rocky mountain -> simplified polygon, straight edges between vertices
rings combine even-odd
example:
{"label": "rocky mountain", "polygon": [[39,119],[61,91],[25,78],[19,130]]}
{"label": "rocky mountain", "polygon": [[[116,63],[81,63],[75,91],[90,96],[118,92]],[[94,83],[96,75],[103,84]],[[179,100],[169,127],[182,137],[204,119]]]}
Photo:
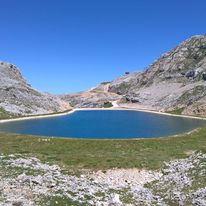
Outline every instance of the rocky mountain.
{"label": "rocky mountain", "polygon": [[32,88],[26,81],[22,76],[19,70],[15,65],[8,63],[0,62],[0,116],[7,117],[5,116],[33,115],[51,113],[64,111],[69,109],[70,105],[59,98],[49,94],[40,92]]}
{"label": "rocky mountain", "polygon": [[110,107],[116,102],[121,106],[125,106],[139,108],[143,108],[180,114],[195,115],[206,116],[206,35],[197,35],[188,39],[170,51],[164,54],[150,65],[142,72],[127,73],[111,82],[105,82],[95,87],[85,91],[74,94],[68,94],[55,96],[50,94],[39,92],[32,88],[24,79],[17,68],[12,64],[0,62],[0,114],[15,114],[19,115],[42,114],[63,111],[69,109],[70,105],[75,108],[82,107]]}
{"label": "rocky mountain", "polygon": [[150,65],[142,72],[136,72],[129,74],[127,74],[113,81],[108,88],[108,92],[116,93],[123,96],[121,103],[131,103],[144,106],[156,110],[166,111],[191,115],[206,115],[206,35],[197,35],[188,39],[170,51],[164,54]]}
{"label": "rocky mountain", "polygon": [[104,82],[99,85],[86,91],[79,92],[79,93],[63,95],[60,96],[62,100],[63,100],[69,103],[72,107],[77,108],[93,108],[110,107],[112,106],[112,102],[118,100],[119,100],[123,97],[122,96],[115,93],[109,92],[108,93],[108,88],[110,84],[109,82]]}

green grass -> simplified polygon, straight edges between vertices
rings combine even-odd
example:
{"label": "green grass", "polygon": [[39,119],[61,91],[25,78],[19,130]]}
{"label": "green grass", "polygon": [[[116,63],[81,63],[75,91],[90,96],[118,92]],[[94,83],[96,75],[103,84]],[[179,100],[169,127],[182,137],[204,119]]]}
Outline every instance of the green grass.
{"label": "green grass", "polygon": [[109,81],[105,81],[107,82],[103,82],[100,84],[105,85],[112,83]]}
{"label": "green grass", "polygon": [[49,197],[46,198],[46,197],[42,200],[40,201],[38,205],[47,206],[86,206],[86,204],[77,202],[78,201],[73,201],[65,197],[57,197],[53,196],[55,197],[51,197],[47,198]]}
{"label": "green grass", "polygon": [[13,154],[17,153],[27,155],[32,155],[44,161],[57,164],[65,168],[65,173],[71,169],[79,170],[77,169],[95,169],[122,168],[135,168],[157,169],[162,167],[164,161],[186,157],[188,152],[193,151],[199,151],[206,152],[206,128],[202,128],[195,132],[188,134],[172,137],[168,137],[152,139],[128,140],[87,140],[75,139],[51,138],[50,141],[42,141],[43,138],[31,136],[8,134],[0,133],[0,153],[9,154]]}
{"label": "green grass", "polygon": [[113,106],[114,105],[110,102],[105,102],[103,106],[105,108],[109,108]]}
{"label": "green grass", "polygon": [[174,114],[181,115],[184,109],[185,108],[175,108],[174,110],[168,111],[167,112],[167,113]]}
{"label": "green grass", "polygon": [[15,116],[7,111],[0,107],[0,119],[7,119],[15,117]]}

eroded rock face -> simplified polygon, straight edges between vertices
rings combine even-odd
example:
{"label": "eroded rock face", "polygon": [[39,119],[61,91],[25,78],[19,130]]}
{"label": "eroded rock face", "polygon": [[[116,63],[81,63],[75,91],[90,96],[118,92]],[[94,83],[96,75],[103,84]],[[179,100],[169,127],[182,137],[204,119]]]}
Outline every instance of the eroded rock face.
{"label": "eroded rock face", "polygon": [[[128,101],[133,102],[134,100],[144,105],[149,105],[162,110],[171,110],[179,107],[180,106],[184,108],[188,107],[188,106],[192,107],[195,102],[198,101],[205,96],[206,74],[206,35],[198,35],[188,39],[170,51],[164,54],[144,71],[132,73],[128,75],[125,75],[113,81],[110,86],[109,89],[110,92],[114,92],[118,94],[124,95]],[[181,98],[183,101],[182,95],[192,92],[198,86],[203,88],[203,95],[199,98],[195,99],[195,101],[191,102],[191,96],[184,96],[185,98],[183,102],[180,102]],[[187,114],[188,109],[183,112]],[[196,95],[194,92],[193,94],[195,97]],[[202,114],[205,115],[206,113]]]}
{"label": "eroded rock face", "polygon": [[53,96],[49,94],[40,92],[32,88],[26,81],[21,74],[19,70],[15,65],[3,62],[0,62],[0,108],[2,108],[8,112],[12,114],[21,115],[31,115],[58,112],[66,110],[70,108],[69,104],[61,100],[57,97]]}

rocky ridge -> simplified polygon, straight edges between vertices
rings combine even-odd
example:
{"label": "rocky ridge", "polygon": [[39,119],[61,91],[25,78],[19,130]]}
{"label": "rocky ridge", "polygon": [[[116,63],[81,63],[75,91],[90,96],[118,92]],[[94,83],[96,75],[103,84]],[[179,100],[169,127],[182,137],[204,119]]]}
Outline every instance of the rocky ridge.
{"label": "rocky ridge", "polygon": [[109,92],[108,93],[108,88],[110,84],[111,83],[106,82],[105,83],[101,83],[101,84],[88,90],[73,94],[61,95],[61,99],[67,102],[72,106],[75,108],[97,108],[108,107],[112,107],[112,102],[118,100],[119,100],[123,97],[122,96],[115,93]]}
{"label": "rocky ridge", "polygon": [[168,111],[181,111],[181,113],[191,115],[206,115],[206,106],[205,102],[206,88],[206,35],[197,35],[188,39],[170,51],[164,54],[147,68],[142,72],[136,72],[129,74],[127,74],[113,81],[110,85],[108,91],[124,96],[122,102],[127,103],[129,102],[151,107],[155,110]]}
{"label": "rocky ridge", "polygon": [[31,87],[26,81],[21,74],[19,70],[15,65],[8,63],[4,62],[0,62],[0,113],[9,114],[12,116],[31,115],[43,114],[50,113],[59,112],[67,110],[71,108],[70,105],[59,98],[47,93],[43,93],[36,90]]}

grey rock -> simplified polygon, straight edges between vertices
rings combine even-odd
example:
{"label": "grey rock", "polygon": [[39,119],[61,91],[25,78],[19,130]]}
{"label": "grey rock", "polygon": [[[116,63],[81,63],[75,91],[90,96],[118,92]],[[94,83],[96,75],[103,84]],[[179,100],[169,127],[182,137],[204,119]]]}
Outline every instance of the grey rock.
{"label": "grey rock", "polygon": [[[128,205],[155,205],[168,206],[170,202],[174,202],[174,205],[206,205],[206,186],[198,188],[194,191],[194,189],[190,189],[195,180],[195,179],[191,177],[191,174],[199,175],[205,168],[206,155],[202,153],[192,153],[188,158],[175,160],[169,162],[165,164],[161,171],[161,175],[150,181],[149,178],[146,182],[142,183],[135,180],[131,181],[130,184],[121,184],[117,181],[112,183],[110,181],[94,182],[90,175],[86,174],[79,176],[66,175],[62,173],[60,168],[55,165],[49,165],[40,161],[36,158],[30,157],[24,157],[16,155],[8,156],[1,155],[0,163],[7,167],[14,168],[28,169],[41,172],[41,175],[27,175],[24,173],[16,177],[2,177],[2,169],[1,167],[0,180],[0,192],[2,199],[0,199],[0,205],[10,206],[16,204],[20,204],[23,206],[30,206],[37,205],[37,203],[41,197],[51,197],[55,196],[68,198],[74,201],[88,205],[115,206],[123,206],[127,205],[122,201],[123,197],[132,197],[132,203]],[[99,193],[105,194],[102,196],[95,195]],[[185,188],[187,188],[187,193],[184,192]],[[155,172],[151,171],[149,172],[152,174]],[[151,186],[145,186],[145,183]],[[195,182],[196,186],[199,182]],[[146,176],[148,173],[144,172]]]}
{"label": "grey rock", "polygon": [[47,93],[43,93],[36,90],[32,88],[30,84],[28,84],[21,74],[19,70],[15,65],[8,63],[0,62],[0,108],[2,108],[9,113],[13,114],[17,116],[28,115],[33,115],[50,113],[59,112],[70,109],[70,105],[59,98],[53,95]]}
{"label": "grey rock", "polygon": [[191,77],[191,78],[195,77],[195,71],[193,70],[188,71],[185,75],[188,79],[189,78]]}
{"label": "grey rock", "polygon": [[64,101],[68,102],[69,104],[75,108],[99,108],[104,107],[105,103],[111,103],[114,101],[119,100],[123,97],[119,95],[114,93],[108,92],[108,88],[110,84],[111,83],[104,83],[97,86],[86,91],[81,92],[73,94],[60,95],[60,98]]}
{"label": "grey rock", "polygon": [[[205,103],[204,96],[205,98],[205,93],[199,98],[193,97],[195,98],[191,101],[191,95],[197,95],[192,93],[198,85],[205,87],[206,74],[206,35],[197,35],[188,39],[170,51],[161,56],[150,65],[142,72],[136,72],[125,75],[112,81],[109,87],[109,92],[116,93],[125,96],[127,101],[131,103],[134,99],[138,99],[138,102],[133,102],[145,106],[149,106],[155,110],[168,111],[174,110],[178,108],[184,108],[183,113],[191,115],[206,115],[206,112],[201,109],[198,113],[197,105],[203,109],[206,102]],[[184,101],[180,102],[183,98],[181,98],[185,93],[192,94],[188,96],[184,96]],[[151,93],[146,98],[145,94],[147,93]],[[189,109],[186,108],[190,105]]]}
{"label": "grey rock", "polygon": [[202,75],[202,79],[206,81],[206,72],[203,72]]}

